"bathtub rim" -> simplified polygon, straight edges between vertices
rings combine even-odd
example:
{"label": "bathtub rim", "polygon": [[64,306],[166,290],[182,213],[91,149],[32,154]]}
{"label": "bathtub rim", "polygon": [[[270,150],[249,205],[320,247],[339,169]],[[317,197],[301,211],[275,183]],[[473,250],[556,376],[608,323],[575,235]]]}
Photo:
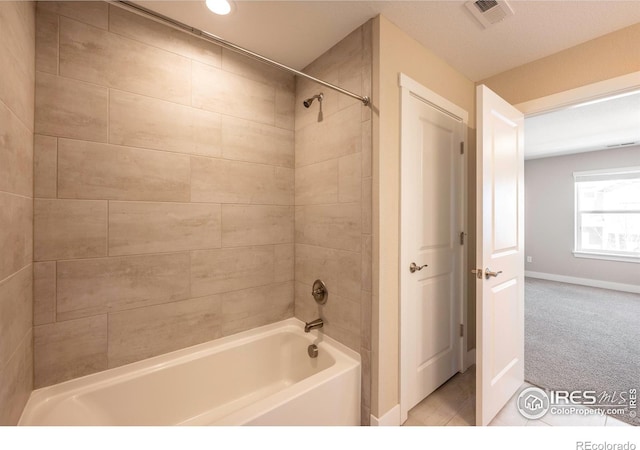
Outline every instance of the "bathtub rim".
{"label": "bathtub rim", "polygon": [[[332,378],[357,367],[361,373],[361,357],[359,353],[325,334],[322,329],[304,333],[304,322],[296,318],[289,318],[283,320],[173,351],[109,369],[40,388],[32,391],[18,421],[18,426],[38,426],[24,423],[30,416],[48,403],[57,401],[62,397],[81,395],[97,388],[108,387],[133,378],[140,377],[217,353],[283,332],[290,332],[302,337],[310,343],[318,345],[320,351],[328,351],[334,360],[332,366],[295,383],[293,386],[297,385],[296,396],[300,395],[313,387],[316,380],[326,378],[325,372],[336,366],[330,378]],[[207,412],[181,422],[176,425],[188,425],[192,422],[198,422],[198,417],[205,416]],[[281,391],[270,396],[277,400],[284,397]],[[239,412],[234,412],[227,417],[239,416]],[[247,410],[257,410],[254,405]],[[255,404],[261,403],[266,399],[262,399]]]}

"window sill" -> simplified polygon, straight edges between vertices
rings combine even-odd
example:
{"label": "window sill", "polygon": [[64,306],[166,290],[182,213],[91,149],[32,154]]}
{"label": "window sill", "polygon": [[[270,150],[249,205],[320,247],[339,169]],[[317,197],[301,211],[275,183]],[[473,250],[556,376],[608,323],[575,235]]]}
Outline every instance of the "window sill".
{"label": "window sill", "polygon": [[572,251],[574,257],[581,258],[595,259],[604,260],[635,263],[640,263],[640,257],[628,256],[619,255],[602,253],[592,253],[581,251]]}

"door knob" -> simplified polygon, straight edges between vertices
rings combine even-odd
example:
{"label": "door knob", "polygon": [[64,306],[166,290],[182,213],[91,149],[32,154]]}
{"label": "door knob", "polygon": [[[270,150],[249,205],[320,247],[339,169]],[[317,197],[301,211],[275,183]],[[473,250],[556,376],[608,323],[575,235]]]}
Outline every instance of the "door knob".
{"label": "door knob", "polygon": [[486,268],[485,271],[485,278],[488,279],[491,277],[497,277],[500,273],[501,275],[502,271],[494,272],[492,271],[488,268]]}
{"label": "door knob", "polygon": [[411,273],[413,273],[417,271],[419,271],[428,266],[427,264],[421,266],[417,266],[415,262],[412,262],[409,269]]}

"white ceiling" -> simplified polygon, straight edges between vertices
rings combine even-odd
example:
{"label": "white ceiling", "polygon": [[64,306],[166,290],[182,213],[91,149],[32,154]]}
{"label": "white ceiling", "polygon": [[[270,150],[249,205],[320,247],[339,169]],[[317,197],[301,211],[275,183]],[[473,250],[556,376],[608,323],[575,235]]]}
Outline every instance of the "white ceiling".
{"label": "white ceiling", "polygon": [[380,13],[473,81],[477,81],[611,32],[640,22],[640,0],[563,1],[510,0],[515,15],[489,29],[483,29],[464,6],[465,1],[257,1],[235,0],[235,12],[228,16],[216,16],[208,11],[202,1],[153,1],[137,2],[144,6],[197,28],[208,31],[225,39],[298,69],[303,68],[338,42],[358,26]]}
{"label": "white ceiling", "polygon": [[640,145],[640,90],[636,92],[613,96],[609,99],[603,99],[587,102],[544,114],[525,118],[525,159],[532,159],[634,145]]}

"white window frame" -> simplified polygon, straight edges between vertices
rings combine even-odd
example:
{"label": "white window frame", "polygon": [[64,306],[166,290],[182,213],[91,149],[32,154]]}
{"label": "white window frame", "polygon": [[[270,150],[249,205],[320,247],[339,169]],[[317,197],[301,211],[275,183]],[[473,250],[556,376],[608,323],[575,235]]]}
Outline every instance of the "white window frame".
{"label": "white window frame", "polygon": [[576,172],[573,173],[574,181],[574,248],[573,253],[575,257],[627,262],[640,263],[640,255],[632,255],[621,253],[580,249],[581,225],[581,214],[586,212],[603,214],[610,213],[627,213],[631,211],[602,211],[598,210],[590,211],[579,211],[578,184],[581,181],[611,179],[618,179],[626,177],[640,178],[640,166],[632,167],[618,168]]}

